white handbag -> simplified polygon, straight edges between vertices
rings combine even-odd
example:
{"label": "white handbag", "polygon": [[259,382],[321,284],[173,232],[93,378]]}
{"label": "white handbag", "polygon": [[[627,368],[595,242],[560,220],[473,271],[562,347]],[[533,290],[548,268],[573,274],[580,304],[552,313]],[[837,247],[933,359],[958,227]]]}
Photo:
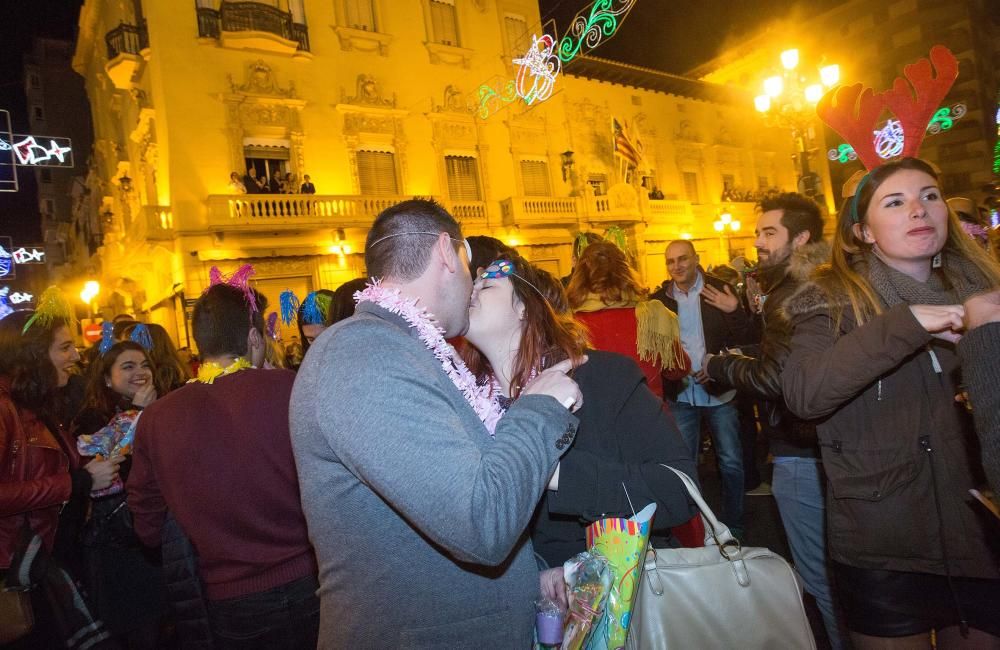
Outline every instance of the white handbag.
{"label": "white handbag", "polygon": [[701,512],[706,532],[704,548],[648,549],[643,573],[633,609],[626,650],[724,649],[815,650],[815,641],[803,606],[801,588],[795,571],[783,558],[765,548],[742,548],[727,527],[719,522],[703,499],[695,482],[681,471],[662,465],[679,477]]}

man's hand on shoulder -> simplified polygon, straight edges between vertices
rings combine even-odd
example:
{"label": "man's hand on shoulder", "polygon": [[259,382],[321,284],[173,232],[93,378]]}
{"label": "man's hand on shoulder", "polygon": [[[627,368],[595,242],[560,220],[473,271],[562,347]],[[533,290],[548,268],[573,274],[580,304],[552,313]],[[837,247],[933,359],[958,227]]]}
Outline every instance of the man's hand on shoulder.
{"label": "man's hand on shoulder", "polygon": [[[548,395],[554,398],[566,408],[573,412],[579,409],[583,403],[582,394],[576,382],[566,374],[575,368],[571,360],[567,359],[543,371],[530,383],[526,386],[522,393],[523,395],[534,394]],[[586,363],[587,357],[584,357],[582,363]]]}

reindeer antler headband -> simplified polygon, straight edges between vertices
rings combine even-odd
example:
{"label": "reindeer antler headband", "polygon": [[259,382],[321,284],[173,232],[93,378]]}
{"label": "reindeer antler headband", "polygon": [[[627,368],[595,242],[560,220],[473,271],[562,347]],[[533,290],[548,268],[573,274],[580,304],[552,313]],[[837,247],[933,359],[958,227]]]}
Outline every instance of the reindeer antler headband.
{"label": "reindeer antler headband", "polygon": [[[835,88],[822,97],[816,108],[818,116],[827,124],[845,138],[854,149],[865,168],[870,172],[884,163],[877,150],[875,140],[877,121],[886,108],[896,116],[903,134],[901,157],[916,157],[926,133],[927,126],[958,76],[958,60],[946,46],[936,45],[930,49],[930,60],[923,58],[904,67],[904,78],[897,77],[891,89],[878,93],[860,84]],[[868,178],[867,174],[855,188],[852,215],[857,222],[857,198]]]}
{"label": "reindeer antler headband", "polygon": [[926,133],[927,126],[940,104],[951,88],[958,75],[958,60],[946,46],[936,45],[930,51],[930,60],[923,58],[904,67],[905,80],[897,76],[891,89],[878,93],[860,83],[836,88],[828,92],[817,104],[817,115],[852,145],[859,158],[869,171],[883,163],[875,149],[874,130],[884,109],[888,109],[895,115],[903,130],[904,142],[901,157],[916,156]]}

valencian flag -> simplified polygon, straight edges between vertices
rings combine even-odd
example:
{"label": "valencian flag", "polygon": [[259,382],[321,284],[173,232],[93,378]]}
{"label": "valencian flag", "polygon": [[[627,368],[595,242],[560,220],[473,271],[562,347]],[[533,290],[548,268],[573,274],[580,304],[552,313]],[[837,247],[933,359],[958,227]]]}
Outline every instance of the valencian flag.
{"label": "valencian flag", "polygon": [[612,118],[613,125],[614,145],[614,150],[618,154],[632,167],[638,167],[642,157],[641,148],[641,144],[633,143],[628,131],[627,123],[624,125],[615,118]]}

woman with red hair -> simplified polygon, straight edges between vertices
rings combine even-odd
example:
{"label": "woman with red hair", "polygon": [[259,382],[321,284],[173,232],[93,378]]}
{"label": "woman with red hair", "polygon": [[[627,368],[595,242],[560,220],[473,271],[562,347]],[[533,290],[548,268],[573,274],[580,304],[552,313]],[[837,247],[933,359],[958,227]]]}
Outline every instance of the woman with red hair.
{"label": "woman with red hair", "polygon": [[681,379],[690,373],[690,361],[681,345],[677,316],[658,300],[648,300],[648,290],[643,287],[621,249],[609,242],[596,242],[584,249],[575,268],[567,290],[570,306],[574,310],[576,319],[587,328],[593,348],[626,355],[633,359],[642,370],[651,389],[662,399],[663,395],[662,373],[669,379]]}

